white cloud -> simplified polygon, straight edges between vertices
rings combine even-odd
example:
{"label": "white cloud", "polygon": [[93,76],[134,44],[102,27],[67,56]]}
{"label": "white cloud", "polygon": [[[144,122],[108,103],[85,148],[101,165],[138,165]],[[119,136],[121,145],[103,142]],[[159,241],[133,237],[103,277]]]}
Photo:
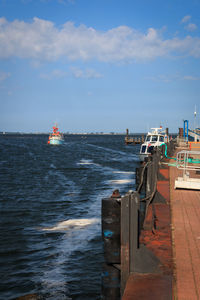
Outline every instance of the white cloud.
{"label": "white cloud", "polygon": [[6,72],[0,71],[0,82],[6,80],[9,76],[10,78],[10,73]]}
{"label": "white cloud", "polygon": [[192,32],[196,30],[197,28],[197,26],[195,24],[191,23],[189,23],[186,27],[185,25],[185,29],[188,31]]}
{"label": "white cloud", "polygon": [[71,22],[66,22],[59,30],[52,22],[36,18],[34,18],[32,23],[17,20],[10,22],[4,18],[0,18],[0,59],[6,59],[10,57],[30,58],[34,60],[45,61],[55,61],[64,57],[71,61],[76,60],[91,60],[93,59],[106,62],[130,62],[142,60],[149,60],[164,56],[175,55],[182,55],[200,57],[200,38],[188,36],[182,39],[176,38],[166,40],[162,37],[161,32],[153,28],[149,28],[145,34],[127,26],[121,26],[105,31],[98,31],[93,28],[84,25],[76,26]]}
{"label": "white cloud", "polygon": [[74,4],[75,2],[75,0],[58,0],[58,3],[65,4],[66,6],[67,3]]}
{"label": "white cloud", "polygon": [[[76,1],[74,0],[56,0],[56,1],[61,4],[73,3]],[[32,2],[34,2],[34,0],[21,0],[22,3],[26,4]],[[40,0],[40,2],[47,3],[55,1],[55,0]]]}
{"label": "white cloud", "polygon": [[198,81],[200,80],[200,77],[191,76],[187,75],[189,76],[184,76],[183,79],[185,80]]}
{"label": "white cloud", "polygon": [[183,17],[181,21],[181,23],[187,23],[191,18],[191,16],[189,15],[187,15]]}
{"label": "white cloud", "polygon": [[49,80],[57,78],[57,79],[62,78],[67,76],[67,72],[65,72],[61,70],[56,69],[49,73],[44,73],[40,74],[40,76],[42,79],[46,79]]}
{"label": "white cloud", "polygon": [[159,82],[163,82],[168,83],[171,81],[172,81],[172,80],[171,76],[163,75],[156,75],[158,76],[154,76],[146,77],[145,79],[154,81],[157,82],[155,81]]}
{"label": "white cloud", "polygon": [[[94,70],[92,69],[86,69],[84,70],[79,68],[71,67],[71,72],[74,77],[79,78],[91,79],[92,78],[98,78],[102,77],[102,75]],[[50,80],[54,79],[58,79],[66,77],[70,74],[61,70],[57,69],[47,73],[41,73],[40,76],[43,79]]]}
{"label": "white cloud", "polygon": [[184,76],[178,73],[174,74],[170,74],[166,75],[160,74],[162,75],[151,76],[144,78],[147,80],[151,80],[157,82],[163,82],[167,83],[177,81],[187,80],[188,81],[199,81],[200,79],[200,77],[195,76],[187,75]]}
{"label": "white cloud", "polygon": [[[56,0],[57,2],[61,4],[65,4],[66,6],[67,3],[74,4],[75,0]],[[42,2],[47,2],[45,3],[56,1],[54,0],[39,0]],[[34,1],[32,0],[27,0],[30,1]]]}
{"label": "white cloud", "polygon": [[12,96],[13,94],[13,92],[9,90],[7,93],[8,96]]}
{"label": "white cloud", "polygon": [[89,69],[83,70],[78,68],[72,67],[71,70],[73,75],[77,78],[86,78],[84,79],[98,78],[102,77],[102,75],[94,70],[93,69]]}

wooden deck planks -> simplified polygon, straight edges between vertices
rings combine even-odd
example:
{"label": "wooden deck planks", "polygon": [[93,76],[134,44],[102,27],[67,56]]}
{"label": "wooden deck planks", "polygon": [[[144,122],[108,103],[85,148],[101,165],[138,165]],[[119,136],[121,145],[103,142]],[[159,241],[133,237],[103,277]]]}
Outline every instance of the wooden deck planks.
{"label": "wooden deck planks", "polygon": [[171,206],[172,216],[173,238],[173,243],[174,245],[173,252],[176,269],[175,287],[176,293],[175,299],[182,300],[190,300],[200,299],[200,191],[182,190],[174,190],[174,181],[178,174],[176,167],[170,167],[170,190]]}

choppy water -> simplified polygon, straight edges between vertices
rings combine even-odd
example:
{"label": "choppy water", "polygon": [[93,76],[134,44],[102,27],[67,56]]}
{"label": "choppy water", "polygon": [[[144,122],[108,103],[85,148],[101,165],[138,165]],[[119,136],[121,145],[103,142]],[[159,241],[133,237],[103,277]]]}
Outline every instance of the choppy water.
{"label": "choppy water", "polygon": [[68,299],[92,300],[100,299],[101,287],[101,265],[103,261],[103,253],[101,237],[101,199],[110,195],[115,188],[119,188],[122,194],[130,189],[134,189],[135,181],[135,168],[138,163],[137,153],[140,146],[124,146],[124,136],[66,136],[64,145],[56,146],[47,145],[47,136],[36,136],[28,137],[18,136],[14,137],[2,136],[0,140],[0,299],[6,300],[33,293],[39,294],[45,299],[55,300]]}

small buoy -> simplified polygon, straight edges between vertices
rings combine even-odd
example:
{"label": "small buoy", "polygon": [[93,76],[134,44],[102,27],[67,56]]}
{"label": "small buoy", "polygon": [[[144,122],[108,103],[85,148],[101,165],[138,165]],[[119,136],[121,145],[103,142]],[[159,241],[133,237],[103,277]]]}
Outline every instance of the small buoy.
{"label": "small buoy", "polygon": [[49,139],[47,143],[50,144],[50,143]]}

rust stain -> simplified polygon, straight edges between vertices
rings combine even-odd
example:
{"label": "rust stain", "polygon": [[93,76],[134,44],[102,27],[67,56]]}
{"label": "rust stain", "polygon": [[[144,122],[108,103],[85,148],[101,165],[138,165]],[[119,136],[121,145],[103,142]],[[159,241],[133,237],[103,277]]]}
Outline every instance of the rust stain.
{"label": "rust stain", "polygon": [[140,237],[140,243],[144,244],[147,248],[153,252],[160,262],[160,274],[139,274],[135,273],[131,274],[128,280],[122,300],[142,299],[155,300],[170,300],[173,296],[172,286],[173,278],[173,267],[172,244],[171,222],[170,201],[169,171],[168,168],[159,170],[166,179],[166,180],[157,182],[157,191],[166,199],[166,203],[160,203],[150,204],[144,224],[144,228],[141,232]]}
{"label": "rust stain", "polygon": [[[152,218],[152,211],[154,211],[154,226],[153,230],[147,230],[147,225],[141,233],[140,239],[140,243],[144,244],[158,257],[161,262],[162,266],[161,266],[163,271],[168,273],[172,272],[173,265],[172,254],[172,244],[171,225],[171,221],[170,208],[169,204],[163,204],[157,203],[159,204],[151,204],[148,211],[147,217],[145,221],[149,223]],[[166,194],[169,201],[169,183],[168,181],[161,185],[158,181],[157,189],[162,195],[168,188],[168,192]],[[152,226],[153,228],[153,223]]]}
{"label": "rust stain", "polygon": [[159,172],[167,179],[169,179],[169,169],[167,168],[165,169],[160,169]]}

